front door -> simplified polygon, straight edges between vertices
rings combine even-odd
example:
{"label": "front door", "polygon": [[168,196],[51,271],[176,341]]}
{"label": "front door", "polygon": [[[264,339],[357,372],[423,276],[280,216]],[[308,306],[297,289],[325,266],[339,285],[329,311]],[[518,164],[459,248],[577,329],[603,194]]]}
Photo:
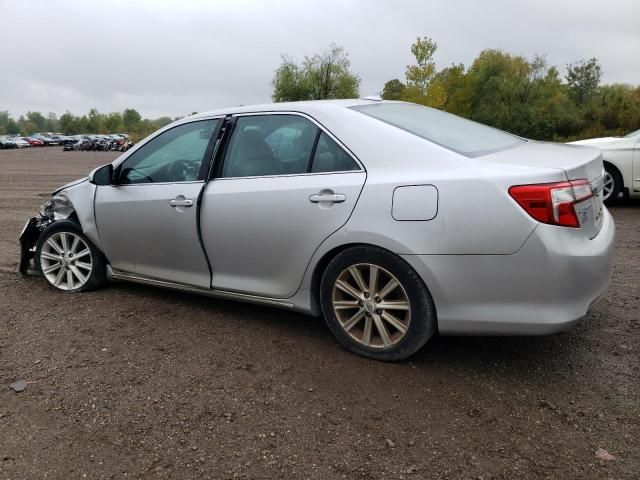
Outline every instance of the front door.
{"label": "front door", "polygon": [[305,117],[291,113],[237,116],[217,177],[209,182],[203,195],[201,222],[203,243],[211,261],[213,273],[212,288],[277,298],[288,298],[296,293],[312,254],[324,240],[346,223],[356,203],[366,178],[365,170],[334,139]]}
{"label": "front door", "polygon": [[122,271],[163,280],[206,288],[210,287],[210,272],[207,260],[198,237],[197,217],[198,209],[197,204],[199,195],[204,185],[204,174],[208,162],[205,158],[209,143],[219,119],[210,119],[180,125],[162,133],[146,143],[130,155],[116,169],[114,185],[97,187],[95,202],[96,223],[102,248],[113,268]]}

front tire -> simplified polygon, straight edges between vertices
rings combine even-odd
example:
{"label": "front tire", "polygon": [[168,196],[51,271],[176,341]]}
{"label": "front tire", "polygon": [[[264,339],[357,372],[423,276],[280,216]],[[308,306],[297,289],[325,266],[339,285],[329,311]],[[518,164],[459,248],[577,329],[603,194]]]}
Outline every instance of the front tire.
{"label": "front tire", "polygon": [[36,247],[36,257],[37,267],[49,286],[56,290],[68,292],[80,292],[94,290],[103,286],[106,281],[106,270],[104,258],[101,253],[83,233],[81,229],[74,221],[61,221],[52,224],[41,234]]}
{"label": "front tire", "polygon": [[392,361],[405,359],[419,350],[435,332],[437,327],[434,303],[421,278],[404,260],[380,248],[367,246],[348,248],[337,255],[328,265],[321,280],[320,297],[323,314],[329,328],[340,343],[350,351],[362,356],[383,361]]}
{"label": "front tire", "polygon": [[603,191],[603,200],[605,204],[610,205],[614,203],[618,199],[619,195],[623,188],[623,181],[620,172],[614,167],[608,164],[605,164],[604,186]]}

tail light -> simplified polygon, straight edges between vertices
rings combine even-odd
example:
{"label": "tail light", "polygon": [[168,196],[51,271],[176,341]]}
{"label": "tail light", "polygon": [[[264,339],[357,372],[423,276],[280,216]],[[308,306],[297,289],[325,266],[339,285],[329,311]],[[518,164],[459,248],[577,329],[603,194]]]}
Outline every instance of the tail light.
{"label": "tail light", "polygon": [[579,228],[580,224],[573,205],[593,197],[593,192],[590,182],[585,179],[556,183],[512,186],[509,190],[511,197],[533,218],[543,223],[554,225]]}

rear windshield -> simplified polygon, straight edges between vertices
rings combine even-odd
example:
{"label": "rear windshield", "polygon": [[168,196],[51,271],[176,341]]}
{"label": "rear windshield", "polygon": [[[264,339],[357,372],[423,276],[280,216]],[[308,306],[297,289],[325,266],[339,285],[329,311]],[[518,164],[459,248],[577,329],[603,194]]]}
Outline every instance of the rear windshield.
{"label": "rear windshield", "polygon": [[414,134],[427,140],[466,156],[473,157],[509,148],[525,142],[525,140],[497,129],[435,109],[413,104],[403,103],[380,103],[350,107],[353,109]]}

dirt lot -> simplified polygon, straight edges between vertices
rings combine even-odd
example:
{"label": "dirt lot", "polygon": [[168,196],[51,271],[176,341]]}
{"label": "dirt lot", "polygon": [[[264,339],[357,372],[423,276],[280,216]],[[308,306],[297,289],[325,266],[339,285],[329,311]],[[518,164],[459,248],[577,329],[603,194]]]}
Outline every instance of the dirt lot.
{"label": "dirt lot", "polygon": [[[59,147],[0,153],[0,479],[70,478],[396,478],[608,478],[640,478],[640,203],[628,203],[612,209],[618,228],[616,266],[610,290],[585,321],[568,333],[536,338],[435,338],[410,361],[394,364],[377,363],[349,354],[337,345],[320,319],[268,308],[233,303],[128,284],[116,284],[95,293],[67,295],[50,291],[41,279],[20,277],[16,272],[19,249],[17,236],[26,218],[32,215],[52,189],[87,173],[93,167],[111,161],[116,154],[97,152],[62,152]],[[29,382],[25,391],[17,394],[7,387],[19,378]],[[596,460],[595,451],[605,448],[616,460]]]}

